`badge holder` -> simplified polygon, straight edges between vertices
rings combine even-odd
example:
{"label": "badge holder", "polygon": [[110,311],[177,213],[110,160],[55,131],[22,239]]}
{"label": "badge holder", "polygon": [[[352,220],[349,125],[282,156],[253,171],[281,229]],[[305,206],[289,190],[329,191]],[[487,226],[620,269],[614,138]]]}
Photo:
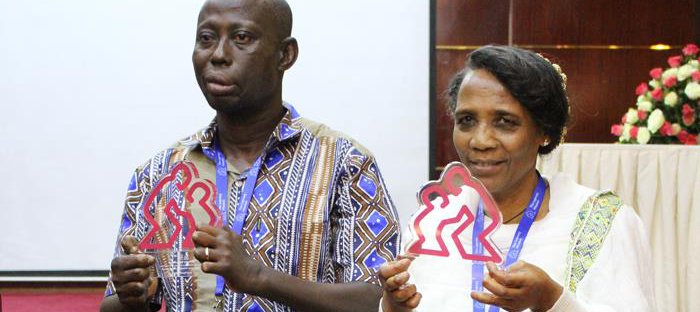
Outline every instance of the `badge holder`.
{"label": "badge holder", "polygon": [[174,164],[169,172],[159,180],[148,196],[140,210],[147,222],[146,234],[139,244],[139,248],[143,253],[153,255],[156,259],[156,270],[157,276],[162,278],[175,277],[191,277],[193,267],[200,264],[193,256],[195,246],[192,240],[192,235],[196,229],[194,214],[204,216],[204,220],[208,220],[207,224],[221,228],[221,219],[219,210],[215,203],[216,195],[216,187],[211,181],[200,178],[196,166],[188,161],[182,161]]}

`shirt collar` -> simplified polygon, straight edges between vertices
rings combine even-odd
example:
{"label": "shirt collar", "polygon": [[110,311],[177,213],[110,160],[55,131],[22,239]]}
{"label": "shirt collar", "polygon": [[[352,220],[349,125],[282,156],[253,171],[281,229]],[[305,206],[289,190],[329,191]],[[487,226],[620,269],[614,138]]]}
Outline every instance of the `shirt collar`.
{"label": "shirt collar", "polygon": [[[286,102],[282,102],[287,111],[276,127],[273,131],[268,146],[275,145],[279,142],[284,142],[298,136],[303,129],[301,122],[301,117],[294,107],[290,104]],[[203,148],[211,148],[217,129],[217,124],[215,118],[207,127],[201,130],[190,137],[182,141],[183,144],[193,146],[200,145]]]}

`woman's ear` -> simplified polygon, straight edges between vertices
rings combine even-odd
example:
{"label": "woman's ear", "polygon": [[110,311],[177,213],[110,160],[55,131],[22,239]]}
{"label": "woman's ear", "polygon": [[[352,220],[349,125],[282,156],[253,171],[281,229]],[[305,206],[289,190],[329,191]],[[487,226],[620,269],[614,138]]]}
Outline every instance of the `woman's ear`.
{"label": "woman's ear", "polygon": [[280,59],[278,67],[278,70],[285,71],[292,67],[296,60],[298,55],[298,45],[296,39],[292,37],[288,37],[281,41]]}

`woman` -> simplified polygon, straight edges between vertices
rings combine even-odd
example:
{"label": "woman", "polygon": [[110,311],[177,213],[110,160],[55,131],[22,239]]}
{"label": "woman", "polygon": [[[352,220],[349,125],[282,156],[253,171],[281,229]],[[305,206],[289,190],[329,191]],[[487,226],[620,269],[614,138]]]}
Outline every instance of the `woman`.
{"label": "woman", "polygon": [[[508,311],[652,311],[655,307],[650,251],[642,224],[632,208],[621,204],[619,198],[608,192],[598,192],[577,184],[563,174],[543,178],[544,195],[520,254],[519,260],[505,270],[488,263],[486,277],[472,285],[472,267],[466,262],[450,264],[443,258],[421,256],[415,260],[403,259],[385,264],[378,272],[384,288],[382,307],[384,311],[406,311],[414,308],[421,311],[485,311],[482,304],[498,306]],[[486,46],[471,52],[464,70],[455,76],[448,90],[448,104],[454,118],[453,142],[461,160],[493,195],[505,222],[491,238],[504,254],[508,253],[514,235],[534,194],[541,177],[535,168],[538,155],[549,154],[562,140],[570,111],[565,89],[566,78],[559,67],[537,54],[517,48],[500,46]]]}

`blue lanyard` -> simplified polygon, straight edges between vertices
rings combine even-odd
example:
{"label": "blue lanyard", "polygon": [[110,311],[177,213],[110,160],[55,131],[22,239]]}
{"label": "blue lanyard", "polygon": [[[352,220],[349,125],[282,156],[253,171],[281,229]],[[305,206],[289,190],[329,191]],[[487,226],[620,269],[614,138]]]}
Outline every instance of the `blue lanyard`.
{"label": "blue lanyard", "polygon": [[[544,198],[547,187],[545,182],[538,172],[538,182],[522,218],[517,228],[503,266],[507,268],[517,261],[522,250],[524,242],[532,225],[536,218]],[[480,200],[473,227],[472,246],[472,254],[483,254],[483,247],[478,239],[478,234],[483,231],[484,223],[484,212],[483,203]],[[483,284],[484,266],[483,262],[472,262],[472,290],[479,292],[483,291]],[[485,311],[485,305],[473,299],[473,312],[481,312]],[[489,306],[489,312],[497,312],[501,309],[496,306]]]}
{"label": "blue lanyard", "polygon": [[[221,212],[223,224],[228,226],[228,173],[226,157],[220,148],[216,139],[212,143],[212,147],[203,149],[204,154],[211,160],[216,163],[216,180],[217,194],[216,203]],[[261,166],[263,158],[261,154],[256,160],[247,173],[245,182],[236,207],[234,218],[230,228],[237,234],[241,235],[247,214]],[[216,289],[216,295],[219,296],[223,294],[225,283],[223,276],[217,276]]]}

